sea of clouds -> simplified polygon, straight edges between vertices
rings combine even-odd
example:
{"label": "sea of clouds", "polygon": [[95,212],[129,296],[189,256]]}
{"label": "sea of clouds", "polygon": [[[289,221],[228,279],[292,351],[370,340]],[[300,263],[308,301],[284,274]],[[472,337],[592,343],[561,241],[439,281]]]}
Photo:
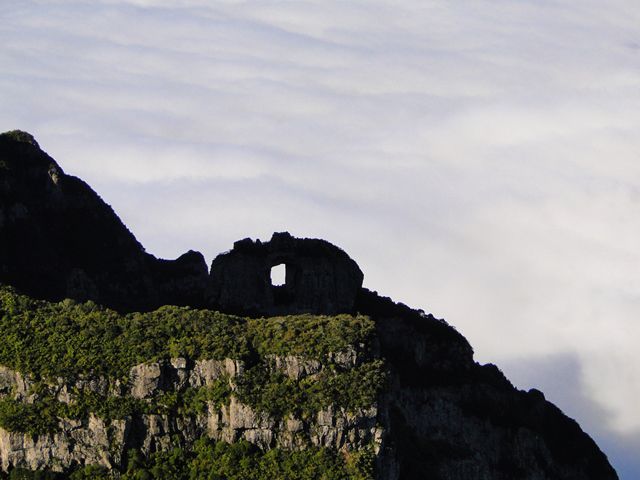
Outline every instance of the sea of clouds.
{"label": "sea of clouds", "polygon": [[478,361],[497,363],[519,388],[539,387],[598,441],[624,479],[640,477],[640,358],[637,347],[640,335],[640,6],[635,1],[469,0],[246,1],[4,0],[0,6],[0,130],[28,129],[67,172],[84,178],[109,202],[152,254],[172,258],[193,247],[211,258],[245,236],[268,239],[273,231],[288,230],[298,236],[323,237],[347,250],[361,265],[367,287],[445,318],[471,341]]}

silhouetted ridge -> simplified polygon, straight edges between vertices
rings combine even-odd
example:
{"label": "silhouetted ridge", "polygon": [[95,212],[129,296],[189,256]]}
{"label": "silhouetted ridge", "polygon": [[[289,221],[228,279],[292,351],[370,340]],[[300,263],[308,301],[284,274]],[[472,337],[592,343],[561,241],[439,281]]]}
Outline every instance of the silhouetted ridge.
{"label": "silhouetted ridge", "polygon": [[202,305],[207,269],[202,254],[191,252],[174,261],[160,260],[147,253],[110,207],[82,180],[65,174],[58,164],[40,148],[32,136],[24,132],[14,131],[0,135],[0,282],[10,284],[35,297],[51,300],[70,298],[78,300],[92,300],[119,310],[150,310],[168,302],[179,305]]}

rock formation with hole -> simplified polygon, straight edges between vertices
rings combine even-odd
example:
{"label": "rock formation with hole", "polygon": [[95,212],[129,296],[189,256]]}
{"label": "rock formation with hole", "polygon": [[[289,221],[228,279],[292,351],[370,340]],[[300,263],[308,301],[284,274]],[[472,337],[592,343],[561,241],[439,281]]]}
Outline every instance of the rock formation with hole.
{"label": "rock formation with hole", "polygon": [[[216,306],[223,311],[254,315],[268,316],[306,313],[331,315],[343,312],[353,312],[358,294],[362,288],[363,275],[358,266],[344,251],[324,240],[295,238],[286,232],[274,233],[270,241],[263,243],[259,240],[244,239],[235,243],[231,251],[220,255],[212,261],[207,297],[209,305]],[[286,265],[286,278],[283,286],[274,286],[270,279],[271,267],[280,264]]]}
{"label": "rock formation with hole", "polygon": [[[31,296],[54,301],[69,297],[80,301],[91,300],[121,311],[148,311],[165,304],[215,308],[230,312],[257,315],[277,315],[303,313],[326,314],[352,312],[362,284],[363,275],[357,265],[345,252],[323,240],[294,238],[289,233],[278,233],[268,242],[245,240],[236,242],[232,251],[218,256],[213,263],[209,275],[202,254],[191,250],[175,260],[158,259],[147,252],[109,206],[82,180],[66,174],[56,162],[42,150],[30,134],[14,130],[0,135],[0,283],[12,284]],[[275,288],[269,280],[270,267],[283,262],[288,269],[285,285]]]}

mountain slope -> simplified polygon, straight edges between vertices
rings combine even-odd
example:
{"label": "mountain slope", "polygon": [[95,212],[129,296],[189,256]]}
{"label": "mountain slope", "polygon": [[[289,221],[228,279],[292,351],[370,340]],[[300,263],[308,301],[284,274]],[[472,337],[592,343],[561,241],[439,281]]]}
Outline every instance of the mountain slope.
{"label": "mountain slope", "polygon": [[203,255],[190,251],[174,261],[160,260],[147,253],[108,205],[82,180],[65,174],[58,164],[41,149],[31,135],[24,132],[15,131],[0,134],[0,282],[9,283],[38,298],[57,300],[67,297],[83,300],[91,300],[123,310],[148,310],[166,304],[199,305],[203,303],[204,283],[207,277],[207,269]]}

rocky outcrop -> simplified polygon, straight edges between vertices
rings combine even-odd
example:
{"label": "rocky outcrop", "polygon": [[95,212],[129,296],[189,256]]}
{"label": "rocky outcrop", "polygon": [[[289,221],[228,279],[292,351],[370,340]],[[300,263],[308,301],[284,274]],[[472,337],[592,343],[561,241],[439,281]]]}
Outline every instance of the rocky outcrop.
{"label": "rocky outcrop", "polygon": [[55,301],[70,297],[78,301],[91,300],[122,311],[149,310],[165,304],[191,305],[202,306],[204,289],[208,272],[203,256],[196,252],[189,252],[172,261],[158,259],[147,253],[110,207],[82,180],[66,174],[56,162],[42,150],[32,136],[24,132],[17,131],[0,134],[0,283],[9,284],[34,297]]}
{"label": "rocky outcrop", "polygon": [[158,362],[139,364],[131,369],[130,376],[129,395],[137,399],[150,398],[161,392],[181,391],[188,387],[196,388],[210,385],[216,380],[223,378],[233,379],[242,374],[244,370],[244,366],[241,361],[229,359],[221,360],[200,360],[193,363],[184,358],[176,358],[166,362]]}
{"label": "rocky outcrop", "polygon": [[[311,445],[353,451],[373,446],[377,457],[377,479],[396,480],[427,478],[447,480],[483,479],[490,480],[525,479],[530,480],[617,479],[605,456],[582,429],[535,390],[527,392],[516,390],[494,365],[476,365],[468,342],[444,322],[370,294],[365,304],[379,313],[384,309],[388,316],[377,316],[378,345],[373,354],[384,358],[388,373],[388,385],[374,405],[351,412],[334,405],[308,416],[275,418],[248,405],[232,394],[225,404],[208,403],[206,409],[197,415],[143,413],[107,422],[93,414],[83,419],[60,419],[59,432],[35,436],[0,429],[0,465],[4,471],[14,467],[63,471],[70,466],[94,464],[116,469],[121,468],[128,451],[134,447],[144,455],[190,445],[201,436],[228,442],[248,441],[262,448],[303,449]],[[0,368],[0,392],[25,402],[35,402],[48,388],[60,402],[73,403],[83,391],[153,403],[162,395],[215,385],[222,380],[233,390],[247,368],[242,361],[230,359],[192,361],[183,357],[133,366],[125,383],[102,378],[80,378],[70,384],[59,378],[44,389],[33,379],[6,368]],[[349,348],[322,361],[296,356],[266,356],[267,369],[282,372],[288,379],[299,380],[319,375],[327,368],[350,369],[368,360],[359,349]]]}
{"label": "rocky outcrop", "polygon": [[98,465],[113,469],[121,469],[129,449],[136,448],[144,455],[192,444],[201,436],[206,435],[213,439],[231,443],[244,439],[264,449],[276,447],[292,450],[314,446],[340,449],[346,446],[355,450],[381,442],[382,429],[376,424],[376,412],[374,408],[356,414],[330,410],[319,412],[317,418],[310,422],[292,418],[280,423],[256,412],[232,398],[230,405],[218,410],[214,409],[199,417],[177,417],[166,415],[144,415],[106,422],[92,414],[87,421],[71,420],[61,420],[59,432],[34,436],[28,433],[10,432],[0,428],[0,468],[5,472],[17,467],[32,470],[64,471],[75,465]]}
{"label": "rocky outcrop", "polygon": [[[317,412],[310,418],[298,418],[291,414],[281,418],[275,418],[240,401],[233,393],[226,404],[220,405],[210,402],[202,413],[196,415],[164,414],[138,414],[119,419],[106,420],[92,414],[83,419],[60,419],[58,432],[37,435],[0,429],[0,468],[5,472],[17,467],[33,470],[65,471],[75,465],[99,465],[112,469],[122,469],[128,451],[133,448],[144,455],[190,445],[202,436],[230,443],[245,440],[262,448],[301,449],[312,446],[356,451],[373,445],[377,452],[382,442],[383,431],[377,420],[377,406],[351,411],[332,406]],[[73,404],[80,394],[90,392],[105,396],[128,397],[151,403],[165,393],[183,392],[189,388],[207,387],[220,380],[228,382],[233,389],[245,368],[241,361],[231,359],[191,361],[183,357],[137,365],[132,368],[127,383],[102,378],[80,379],[70,384],[61,379],[44,387],[36,381],[4,367],[0,367],[0,392],[27,403],[35,402],[47,391],[55,393],[57,401]],[[284,358],[271,356],[270,367],[297,378],[319,373],[324,366],[314,361],[292,356]],[[343,368],[355,367],[356,356],[347,356]]]}
{"label": "rocky outcrop", "polygon": [[31,470],[42,470],[63,471],[66,466],[75,464],[100,465],[112,468],[120,464],[123,453],[122,449],[113,450],[112,445],[124,445],[128,424],[128,420],[118,420],[108,423],[92,415],[85,426],[79,421],[61,421],[61,433],[35,436],[24,433],[10,432],[0,429],[0,466],[5,472],[17,466]]}
{"label": "rocky outcrop", "polygon": [[[344,251],[324,240],[295,238],[285,231],[284,233],[274,233],[270,241],[262,243],[258,240],[245,239],[235,243],[231,251],[220,255],[213,260],[210,272],[210,281],[207,293],[208,303],[224,311],[259,316],[270,316],[301,313],[330,314],[352,312],[363,281],[363,275],[358,266]],[[272,267],[283,263],[286,268],[286,279],[284,285],[273,285],[270,276]]]}

